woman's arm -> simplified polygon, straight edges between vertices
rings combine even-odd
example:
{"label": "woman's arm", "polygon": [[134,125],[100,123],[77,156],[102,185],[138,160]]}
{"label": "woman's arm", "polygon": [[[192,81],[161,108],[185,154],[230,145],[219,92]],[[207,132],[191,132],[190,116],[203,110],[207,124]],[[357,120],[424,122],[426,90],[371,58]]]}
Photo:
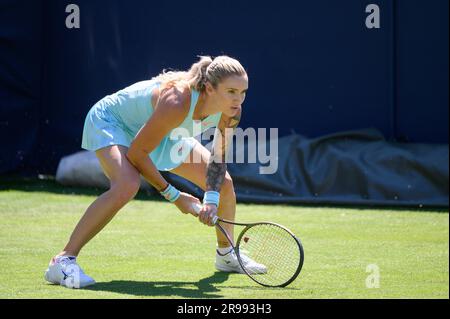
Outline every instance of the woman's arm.
{"label": "woman's arm", "polygon": [[229,118],[223,115],[216,130],[210,157],[207,168],[206,185],[206,191],[215,191],[220,193],[220,190],[224,180],[227,168],[226,159],[226,155],[231,144],[234,132],[240,122],[241,112],[235,116],[231,118]]}
{"label": "woman's arm", "polygon": [[173,129],[179,126],[183,121],[189,111],[190,103],[190,92],[188,88],[179,88],[173,87],[161,92],[154,112],[149,120],[140,130],[133,141],[127,153],[127,157],[130,162],[143,176],[148,182],[160,192],[168,186],[167,182],[159,172],[149,155],[159,144],[164,137]]}
{"label": "woman's arm", "polygon": [[240,113],[232,118],[229,118],[223,115],[216,129],[210,158],[207,165],[206,182],[206,189],[203,208],[199,211],[199,217],[200,221],[210,226],[213,226],[213,219],[217,214],[218,207],[214,204],[218,202],[218,197],[217,193],[219,193],[223,184],[227,169],[226,159],[226,155],[231,144],[234,132],[240,121],[241,113]]}

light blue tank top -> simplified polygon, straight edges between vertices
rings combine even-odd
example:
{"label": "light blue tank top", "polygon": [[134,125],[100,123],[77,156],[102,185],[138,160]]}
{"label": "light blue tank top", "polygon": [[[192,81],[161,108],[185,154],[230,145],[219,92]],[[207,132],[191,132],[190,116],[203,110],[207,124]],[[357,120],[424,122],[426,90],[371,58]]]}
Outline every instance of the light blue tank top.
{"label": "light blue tank top", "polygon": [[[122,129],[132,136],[136,136],[141,127],[147,122],[152,115],[154,110],[152,104],[152,91],[161,84],[153,80],[149,80],[136,83],[111,95],[106,96],[103,100],[104,106],[106,106],[105,111],[113,115]],[[167,136],[169,136],[174,130],[185,129],[182,131],[192,138],[212,127],[218,126],[222,113],[213,114],[209,116],[201,121],[197,121],[192,119],[199,96],[199,92],[192,88],[191,97],[191,102],[189,112],[182,124],[177,128],[173,129]]]}

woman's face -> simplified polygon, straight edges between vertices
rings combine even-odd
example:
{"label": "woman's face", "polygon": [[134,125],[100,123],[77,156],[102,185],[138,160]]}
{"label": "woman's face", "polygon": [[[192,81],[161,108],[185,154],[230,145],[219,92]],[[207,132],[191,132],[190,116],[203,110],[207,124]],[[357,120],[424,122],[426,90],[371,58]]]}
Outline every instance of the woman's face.
{"label": "woman's face", "polygon": [[246,75],[242,76],[234,75],[224,79],[223,81],[219,83],[216,89],[209,85],[207,87],[208,92],[220,108],[222,113],[229,117],[233,117],[241,113],[241,106],[245,99],[246,93],[248,89],[248,78]]}

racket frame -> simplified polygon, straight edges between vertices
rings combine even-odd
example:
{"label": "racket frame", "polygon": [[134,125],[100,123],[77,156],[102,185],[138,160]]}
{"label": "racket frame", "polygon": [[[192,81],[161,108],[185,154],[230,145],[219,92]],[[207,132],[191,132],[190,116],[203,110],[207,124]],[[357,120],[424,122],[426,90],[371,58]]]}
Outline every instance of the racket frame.
{"label": "racket frame", "polygon": [[[263,221],[262,222],[246,223],[230,221],[225,219],[222,219],[217,216],[213,217],[213,223],[225,236],[235,252],[239,263],[242,269],[248,277],[250,277],[252,280],[260,285],[267,287],[285,287],[291,283],[296,279],[300,272],[303,266],[304,258],[304,252],[302,244],[300,240],[296,237],[294,233],[284,226],[276,223]],[[251,228],[261,224],[266,224],[275,226],[280,228],[287,232],[295,241],[299,249],[300,254],[299,263],[295,273],[289,280],[284,283],[277,285],[270,285],[259,282],[247,271],[243,264],[240,254],[240,244],[244,234]],[[218,222],[221,222],[233,225],[246,227],[240,232],[237,240],[235,244],[228,233]],[[201,208],[201,204],[193,204],[194,211],[198,214]]]}
{"label": "racket frame", "polygon": [[[245,274],[251,278],[255,282],[263,286],[268,287],[285,287],[294,281],[298,276],[303,266],[304,258],[304,254],[303,247],[300,240],[295,236],[295,234],[284,226],[276,223],[264,221],[260,222],[248,223],[243,223],[235,222],[219,218],[217,215],[213,220],[214,224],[225,236],[231,245],[236,254],[239,263]],[[295,241],[299,249],[300,258],[299,259],[299,263],[297,267],[296,272],[292,275],[290,279],[283,283],[278,285],[270,285],[259,282],[250,274],[244,266],[240,254],[240,244],[243,237],[246,232],[250,229],[259,225],[270,225],[278,227],[282,229],[288,233]],[[246,227],[241,231],[235,245],[230,237],[228,233],[219,223],[220,222],[240,226]]]}

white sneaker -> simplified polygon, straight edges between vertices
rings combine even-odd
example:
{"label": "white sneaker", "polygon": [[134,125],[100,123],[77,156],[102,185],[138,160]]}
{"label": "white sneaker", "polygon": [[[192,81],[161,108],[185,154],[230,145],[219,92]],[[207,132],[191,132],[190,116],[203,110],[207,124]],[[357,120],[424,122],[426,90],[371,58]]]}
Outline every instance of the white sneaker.
{"label": "white sneaker", "polygon": [[59,256],[52,259],[49,264],[48,268],[45,272],[44,277],[47,281],[54,284],[58,284],[64,286],[68,288],[83,288],[95,284],[95,280],[84,273],[84,272],[76,262],[76,257],[72,256]]}
{"label": "white sneaker", "polygon": [[[215,266],[217,270],[225,272],[230,272],[245,273],[238,261],[235,251],[232,248],[226,255],[222,255],[216,250],[216,259]],[[264,265],[256,262],[244,254],[241,253],[241,260],[246,270],[251,274],[263,274],[267,273],[267,267]]]}

